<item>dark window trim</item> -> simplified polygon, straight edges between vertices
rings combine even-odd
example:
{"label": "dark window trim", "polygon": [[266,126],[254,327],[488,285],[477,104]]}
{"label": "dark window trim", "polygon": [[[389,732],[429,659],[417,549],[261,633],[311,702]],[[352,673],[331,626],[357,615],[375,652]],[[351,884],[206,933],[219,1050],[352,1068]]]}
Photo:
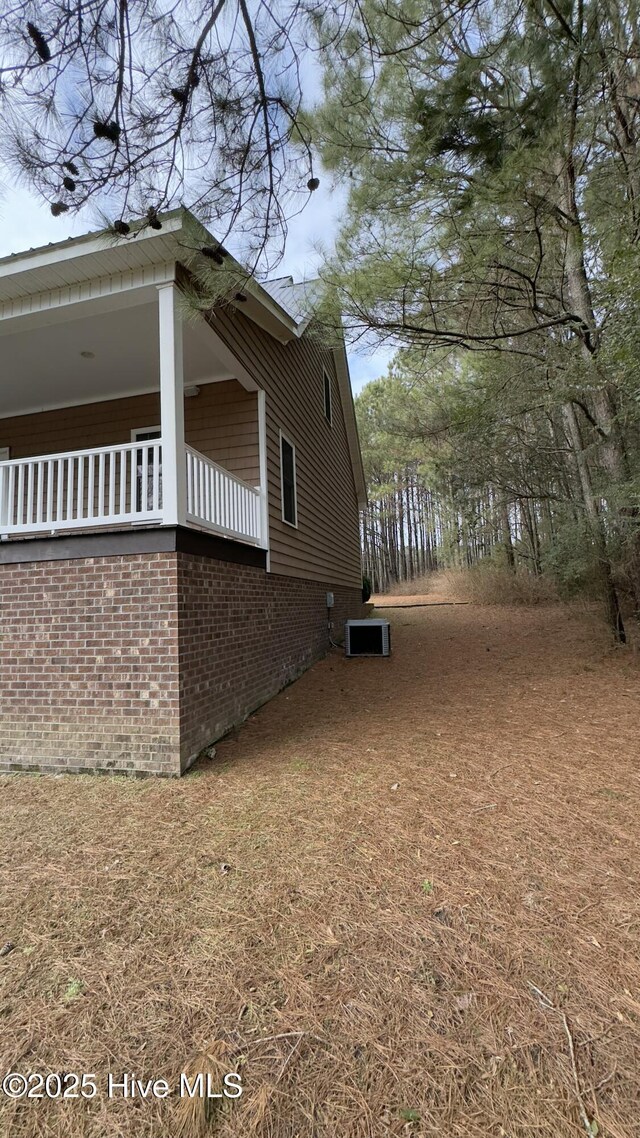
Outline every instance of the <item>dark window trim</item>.
{"label": "dark window trim", "polygon": [[[297,484],[296,446],[280,429],[279,434],[280,464],[281,508],[281,514],[283,522],[293,528],[298,528]],[[292,449],[293,473],[293,493],[294,521],[290,521],[285,515],[284,477],[283,460],[283,440]]]}
{"label": "dark window trim", "polygon": [[333,397],[331,375],[327,368],[323,366],[323,388],[324,410],[324,417],[330,427],[332,424],[333,402]]}

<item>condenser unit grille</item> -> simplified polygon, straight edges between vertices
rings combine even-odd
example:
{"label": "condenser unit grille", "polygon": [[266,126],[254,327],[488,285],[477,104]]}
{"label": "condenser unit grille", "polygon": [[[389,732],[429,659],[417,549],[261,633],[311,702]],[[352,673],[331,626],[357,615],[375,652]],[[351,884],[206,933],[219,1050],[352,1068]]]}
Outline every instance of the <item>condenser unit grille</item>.
{"label": "condenser unit grille", "polygon": [[350,620],[345,623],[345,648],[347,656],[390,656],[390,625],[387,620],[367,619],[365,620]]}

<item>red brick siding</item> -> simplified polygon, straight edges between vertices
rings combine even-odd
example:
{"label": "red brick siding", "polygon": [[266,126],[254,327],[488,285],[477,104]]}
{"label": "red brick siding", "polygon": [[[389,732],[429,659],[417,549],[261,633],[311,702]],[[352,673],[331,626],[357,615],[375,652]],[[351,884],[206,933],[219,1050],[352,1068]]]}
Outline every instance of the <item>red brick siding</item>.
{"label": "red brick siding", "polygon": [[181,553],[178,567],[181,711],[181,749],[183,768],[199,751],[288,684],[329,650],[326,602],[326,591],[334,591],[333,638],[342,640],[344,620],[362,615],[361,590],[265,573],[262,569],[237,565]]}
{"label": "red brick siding", "polygon": [[[0,600],[2,615],[0,663],[0,771],[27,769],[76,771],[113,770],[178,775],[202,748],[243,719],[325,653],[329,647],[325,594],[330,585],[267,574],[265,570],[183,553],[155,553],[0,565]],[[361,614],[359,590],[335,587],[334,636],[341,638],[344,618]]]}
{"label": "red brick siding", "polygon": [[0,769],[80,770],[91,769],[133,770],[166,774],[179,774],[179,694],[176,592],[177,571],[176,554],[144,554],[0,566],[0,598],[2,613],[0,668]]}

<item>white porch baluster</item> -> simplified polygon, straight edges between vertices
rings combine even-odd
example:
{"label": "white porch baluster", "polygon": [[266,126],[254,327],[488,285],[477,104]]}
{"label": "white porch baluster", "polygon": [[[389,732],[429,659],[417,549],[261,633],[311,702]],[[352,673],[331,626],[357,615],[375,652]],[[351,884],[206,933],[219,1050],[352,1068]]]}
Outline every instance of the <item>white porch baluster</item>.
{"label": "white porch baluster", "polygon": [[211,531],[250,542],[262,546],[260,500],[260,491],[246,483],[190,447],[186,447],[187,520]]}
{"label": "white porch baluster", "polygon": [[[156,440],[111,447],[19,460],[10,460],[0,463],[0,536],[16,535],[94,527],[98,525],[113,526],[138,522],[160,522],[162,518],[160,472],[162,461],[162,445]],[[142,474],[138,474],[139,454]]]}

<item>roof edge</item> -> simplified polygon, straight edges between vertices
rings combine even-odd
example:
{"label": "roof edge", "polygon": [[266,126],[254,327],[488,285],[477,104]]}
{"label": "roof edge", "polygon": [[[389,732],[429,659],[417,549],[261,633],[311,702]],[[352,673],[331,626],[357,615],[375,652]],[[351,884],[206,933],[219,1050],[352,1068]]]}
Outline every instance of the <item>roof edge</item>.
{"label": "roof edge", "polygon": [[[10,254],[0,259],[0,279],[17,276],[22,273],[49,267],[59,263],[112,249],[130,247],[162,237],[175,237],[188,229],[198,234],[202,244],[217,243],[217,238],[184,206],[159,215],[163,228],[159,231],[143,225],[129,236],[119,237],[106,228],[20,252]],[[269,293],[230,253],[227,262],[241,275],[247,275],[246,291],[255,301],[252,312],[247,311],[247,303],[233,305],[246,312],[256,322],[274,335],[273,321],[278,329],[277,338],[285,340],[301,336],[304,322],[297,321]],[[176,261],[181,261],[180,248],[176,247]],[[260,308],[271,319],[260,319]],[[196,246],[192,251],[195,257],[199,254]]]}
{"label": "roof edge", "polygon": [[336,372],[341,393],[348,444],[354,476],[358,505],[361,509],[365,509],[368,503],[367,491],[354,402],[345,343],[343,338],[340,345],[333,348],[332,352],[336,368]]}
{"label": "roof edge", "polygon": [[[135,241],[143,241],[156,238],[159,232],[153,230],[141,230],[130,237],[117,238],[107,229],[102,229],[41,246],[22,252],[12,253],[0,259],[0,278],[67,260],[79,255],[89,255],[114,247],[122,247]],[[185,211],[177,209],[162,215],[164,236],[179,231],[182,227],[182,216]]]}

